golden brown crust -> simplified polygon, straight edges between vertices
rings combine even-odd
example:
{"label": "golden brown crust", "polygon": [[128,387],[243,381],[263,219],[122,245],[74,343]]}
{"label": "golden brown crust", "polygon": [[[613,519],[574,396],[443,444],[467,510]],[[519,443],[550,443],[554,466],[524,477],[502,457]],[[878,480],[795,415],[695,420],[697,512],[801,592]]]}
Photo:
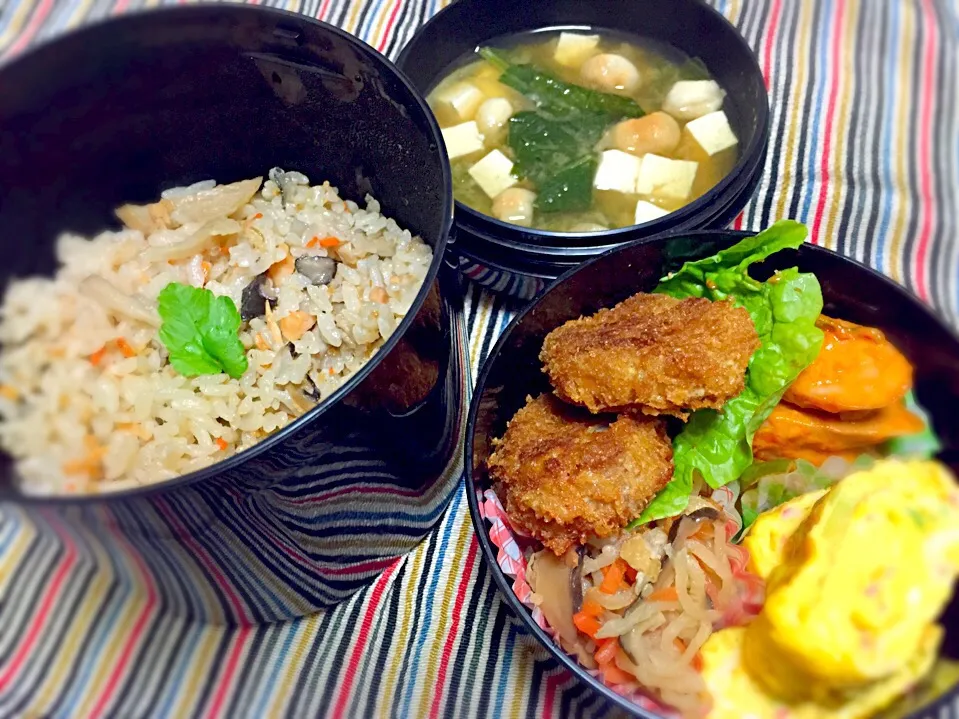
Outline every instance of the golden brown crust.
{"label": "golden brown crust", "polygon": [[585,406],[592,412],[617,411],[631,409],[652,415],[667,414],[685,418],[688,411],[704,408],[719,409],[729,399],[743,391],[745,373],[750,357],[761,346],[755,327],[747,311],[727,301],[713,302],[705,299],[691,298],[680,300],[664,295],[639,293],[612,308],[600,311],[593,316],[570,321],[551,332],[545,339],[540,358],[558,396],[570,402]]}
{"label": "golden brown crust", "polygon": [[488,468],[511,521],[528,532],[559,556],[593,536],[608,537],[640,515],[648,502],[671,478],[673,469],[671,444],[661,420],[640,416],[596,417],[564,404],[552,395],[543,395],[526,403],[512,419],[503,438],[494,441],[495,449],[488,461]]}

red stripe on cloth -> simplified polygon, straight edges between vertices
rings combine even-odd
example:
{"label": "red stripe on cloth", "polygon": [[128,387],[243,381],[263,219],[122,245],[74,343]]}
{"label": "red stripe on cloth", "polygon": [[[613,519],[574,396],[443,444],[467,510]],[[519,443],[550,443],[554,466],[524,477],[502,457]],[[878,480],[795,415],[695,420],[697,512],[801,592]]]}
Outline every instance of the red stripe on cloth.
{"label": "red stripe on cloth", "polygon": [[775,0],[771,9],[766,30],[766,38],[763,50],[763,62],[762,69],[767,91],[771,86],[772,56],[772,52],[775,42],[778,27],[781,15],[781,0]]}
{"label": "red stripe on cloth", "polygon": [[568,676],[566,671],[562,668],[557,672],[547,678],[543,701],[543,710],[542,715],[544,719],[553,719],[553,707],[555,698],[560,692],[560,688],[561,680],[564,680]]}
{"label": "red stripe on cloth", "polygon": [[383,52],[390,38],[398,13],[401,4],[400,0],[396,0],[385,29],[382,35],[382,37],[377,47],[378,51]]}
{"label": "red stripe on cloth", "polygon": [[744,211],[739,213],[733,222],[733,229],[738,230],[736,231],[742,230],[744,222],[744,217],[745,213]]}
{"label": "red stripe on cloth", "polygon": [[839,0],[836,7],[838,15],[834,24],[830,50],[833,60],[830,64],[829,80],[827,85],[829,94],[825,122],[826,131],[822,149],[820,165],[820,190],[813,223],[810,241],[815,244],[822,244],[819,234],[824,217],[830,178],[829,162],[834,133],[841,130],[835,126],[835,115],[839,85],[841,52],[841,43],[846,17],[846,0]]}
{"label": "red stripe on cloth", "polygon": [[322,573],[336,576],[345,575],[359,574],[367,572],[382,571],[391,564],[397,561],[394,557],[381,560],[373,560],[363,563],[342,568],[322,568]]}
{"label": "red stripe on cloth", "polygon": [[118,14],[124,12],[127,8],[129,4],[129,0],[117,0],[111,12],[113,14]]}
{"label": "red stripe on cloth", "polygon": [[444,686],[449,663],[454,643],[457,638],[462,611],[477,552],[478,543],[474,535],[470,544],[460,582],[455,598],[452,613],[451,622],[443,648],[436,683],[433,702],[430,711],[430,719],[437,719],[440,715],[440,707],[444,694]]}
{"label": "red stripe on cloth", "polygon": [[346,487],[294,499],[286,500],[286,503],[294,505],[306,505],[320,503],[339,497],[347,495],[361,495],[365,494],[376,495],[391,495],[403,497],[418,497],[423,493],[418,490],[409,490],[397,488],[366,486]]}
{"label": "red stripe on cloth", "polygon": [[133,652],[153,615],[157,602],[157,593],[155,585],[150,574],[136,550],[124,539],[122,533],[118,531],[116,525],[111,523],[109,529],[119,543],[126,546],[139,574],[147,588],[147,599],[146,604],[138,616],[132,630],[128,636],[119,657],[107,682],[90,715],[92,717],[99,717],[104,713],[127,668],[130,663]]}
{"label": "red stripe on cloth", "polygon": [[40,4],[35,11],[28,25],[13,44],[11,45],[3,55],[5,57],[11,57],[17,54],[29,45],[40,28],[54,5],[54,0],[41,0]]}
{"label": "red stripe on cloth", "polygon": [[316,17],[321,20],[325,20],[331,4],[331,0],[323,0],[323,1],[317,13]]}
{"label": "red stripe on cloth", "polygon": [[206,716],[211,717],[220,716],[232,684],[234,675],[239,664],[239,660],[245,647],[245,641],[250,629],[249,625],[239,628],[234,638],[233,643],[223,674],[217,681],[218,687]]}
{"label": "red stripe on cloth", "polygon": [[925,51],[920,72],[923,80],[919,144],[919,162],[920,198],[919,209],[921,222],[915,260],[915,284],[918,296],[925,301],[929,300],[928,286],[929,268],[927,259],[932,230],[933,219],[936,215],[935,197],[931,187],[932,167],[932,153],[931,142],[933,119],[932,103],[935,95],[938,45],[937,21],[930,0],[924,0],[922,4],[922,12],[928,34],[925,44]]}
{"label": "red stripe on cloth", "polygon": [[46,517],[64,548],[65,552],[49,583],[46,591],[38,603],[38,609],[24,635],[22,642],[17,648],[7,666],[0,670],[0,689],[7,688],[19,672],[23,663],[30,653],[46,623],[47,619],[64,583],[76,563],[78,554],[77,547],[73,540],[59,524],[59,522],[51,517]]}
{"label": "red stripe on cloth", "polygon": [[216,583],[228,598],[234,611],[235,616],[249,619],[242,602],[233,590],[231,583],[227,581],[207,552],[203,551],[190,534],[180,522],[175,513],[168,504],[166,500],[159,500],[157,504],[165,518],[172,524],[177,536],[182,538],[193,552],[194,556],[199,558],[216,580]]}
{"label": "red stripe on cloth", "polygon": [[384,591],[389,579],[400,563],[399,559],[389,566],[375,584],[370,596],[370,600],[362,620],[359,632],[351,654],[342,676],[342,684],[334,708],[330,715],[331,719],[340,719],[346,716],[346,707],[359,665],[362,659],[374,617],[381,601]]}

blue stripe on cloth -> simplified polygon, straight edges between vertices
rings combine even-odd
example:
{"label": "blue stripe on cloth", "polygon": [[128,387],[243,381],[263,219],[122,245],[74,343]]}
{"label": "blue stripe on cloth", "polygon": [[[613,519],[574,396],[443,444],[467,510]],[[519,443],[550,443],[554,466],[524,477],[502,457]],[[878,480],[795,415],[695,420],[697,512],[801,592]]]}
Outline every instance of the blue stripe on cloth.
{"label": "blue stripe on cloth", "polygon": [[[878,235],[872,265],[886,271],[888,267],[888,247],[890,243],[890,226],[895,193],[891,191],[893,187],[893,145],[895,130],[895,117],[896,103],[889,101],[883,109],[883,118],[882,129],[877,128],[877,132],[883,133],[883,150],[881,154],[882,183],[880,188],[881,209],[878,227]],[[886,56],[886,98],[895,97],[899,77],[897,57],[899,50],[900,12],[899,3],[893,1],[890,5],[889,24],[886,30],[890,42]]]}
{"label": "blue stripe on cloth", "polygon": [[[104,609],[105,614],[98,614],[95,633],[86,639],[84,650],[79,656],[99,657],[108,641],[115,641],[114,631],[117,619],[127,607],[126,599],[133,594],[134,588],[129,580],[130,576],[137,576],[137,571],[131,562],[118,555],[109,545],[105,546],[101,545],[101,549],[107,553],[114,582],[119,586]],[[62,705],[69,707],[79,703],[89,683],[96,661],[82,662],[72,687],[62,701]],[[67,531],[74,531],[70,527],[66,526]]]}
{"label": "blue stripe on cloth", "polygon": [[[287,654],[292,643],[292,639],[296,635],[299,625],[293,621],[283,626],[284,635],[282,638],[282,643],[279,653],[279,658],[273,661],[267,678],[259,684],[263,687],[270,687],[274,686],[277,680],[283,657]],[[266,705],[272,695],[267,691],[260,691],[257,703],[250,715],[253,717],[266,717]]]}
{"label": "blue stripe on cloth", "polygon": [[378,14],[384,3],[384,0],[374,0],[372,7],[365,10],[367,14],[362,26],[358,29],[357,36],[365,42],[372,45],[372,40],[371,35],[374,21],[379,19]]}
{"label": "blue stripe on cloth", "polygon": [[0,515],[2,532],[0,535],[0,557],[6,551],[16,535],[21,526],[20,512],[14,508],[9,508]]}
{"label": "blue stripe on cloth", "polygon": [[[815,99],[812,111],[812,122],[806,146],[806,166],[805,187],[801,190],[804,196],[798,218],[801,222],[809,223],[811,219],[811,207],[817,184],[818,164],[821,159],[820,149],[822,145],[820,128],[823,121],[824,109],[824,100],[830,89],[830,69],[839,59],[834,59],[830,62],[829,54],[835,16],[833,0],[823,0],[820,15],[822,26],[817,31],[818,43],[816,82],[811,90]],[[831,129],[826,127],[827,132]]]}
{"label": "blue stripe on cloth", "polygon": [[162,717],[172,716],[171,711],[172,704],[178,700],[178,693],[183,683],[187,670],[191,663],[198,644],[204,633],[202,626],[197,625],[192,628],[188,637],[184,639],[183,647],[179,653],[179,659],[166,684],[166,690],[158,702],[157,716]]}
{"label": "blue stripe on cloth", "polygon": [[[442,573],[437,571],[432,573],[427,593],[424,615],[426,619],[421,626],[416,642],[416,650],[412,654],[411,665],[409,671],[410,676],[415,677],[420,663],[420,658],[426,654],[424,650],[427,639],[430,635],[428,630],[431,625],[433,603]],[[452,521],[447,521],[441,531],[442,535],[437,551],[437,556],[443,557],[446,553],[456,522]],[[457,490],[451,502],[450,509],[450,517],[463,510],[465,498],[465,487],[461,484]],[[410,709],[415,682],[409,682],[405,688],[403,694],[401,716],[412,716]]]}

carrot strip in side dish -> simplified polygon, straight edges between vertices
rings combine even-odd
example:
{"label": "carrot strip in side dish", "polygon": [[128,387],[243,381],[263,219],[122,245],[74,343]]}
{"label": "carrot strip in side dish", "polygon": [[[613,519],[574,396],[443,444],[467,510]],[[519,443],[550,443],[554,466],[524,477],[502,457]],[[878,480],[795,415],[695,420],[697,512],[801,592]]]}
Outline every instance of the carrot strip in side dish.
{"label": "carrot strip in side dish", "polygon": [[608,684],[622,684],[635,681],[633,676],[619,667],[616,663],[616,657],[620,650],[619,640],[615,638],[598,640],[599,648],[594,654],[594,658],[598,666],[604,682]]}
{"label": "carrot strip in side dish", "polygon": [[594,655],[596,662],[601,665],[609,664],[614,661],[618,647],[618,640],[614,638],[602,639],[598,641],[599,647]]}
{"label": "carrot strip in side dish", "polygon": [[603,593],[609,594],[613,594],[623,588],[625,573],[627,566],[626,562],[619,557],[614,563],[603,569],[604,574],[604,578],[599,588]]}
{"label": "carrot strip in side dish", "polygon": [[653,602],[660,601],[678,601],[678,594],[675,586],[670,586],[665,588],[654,591],[647,597],[647,601]]}
{"label": "carrot strip in side dish", "polygon": [[600,628],[601,624],[597,618],[602,615],[603,607],[593,600],[586,599],[583,603],[581,611],[573,615],[573,624],[582,633],[592,638]]}
{"label": "carrot strip in side dish", "polygon": [[637,681],[632,675],[622,670],[614,662],[600,666],[601,675],[605,683],[610,684],[624,684]]}

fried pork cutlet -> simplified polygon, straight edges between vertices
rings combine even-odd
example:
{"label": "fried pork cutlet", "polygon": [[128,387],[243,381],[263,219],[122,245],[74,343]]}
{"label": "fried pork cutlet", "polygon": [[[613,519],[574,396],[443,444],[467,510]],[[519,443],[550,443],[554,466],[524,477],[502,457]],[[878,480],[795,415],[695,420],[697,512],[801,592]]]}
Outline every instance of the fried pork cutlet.
{"label": "fried pork cutlet", "polygon": [[528,401],[511,420],[503,438],[494,441],[495,449],[488,461],[489,470],[512,523],[524,529],[556,554],[561,555],[593,536],[603,537],[611,535],[639,516],[652,497],[671,480],[673,469],[671,444],[661,420],[639,416],[603,417],[590,415],[547,394]]}
{"label": "fried pork cutlet", "polygon": [[730,302],[693,298],[679,300],[666,295],[639,293],[610,309],[601,310],[593,316],[570,321],[551,332],[545,339],[540,358],[558,396],[567,401],[587,407],[592,412],[638,410],[648,415],[669,414],[685,419],[689,411],[704,408],[717,409],[744,389],[744,378],[749,360],[760,344],[755,327],[747,311]]}

